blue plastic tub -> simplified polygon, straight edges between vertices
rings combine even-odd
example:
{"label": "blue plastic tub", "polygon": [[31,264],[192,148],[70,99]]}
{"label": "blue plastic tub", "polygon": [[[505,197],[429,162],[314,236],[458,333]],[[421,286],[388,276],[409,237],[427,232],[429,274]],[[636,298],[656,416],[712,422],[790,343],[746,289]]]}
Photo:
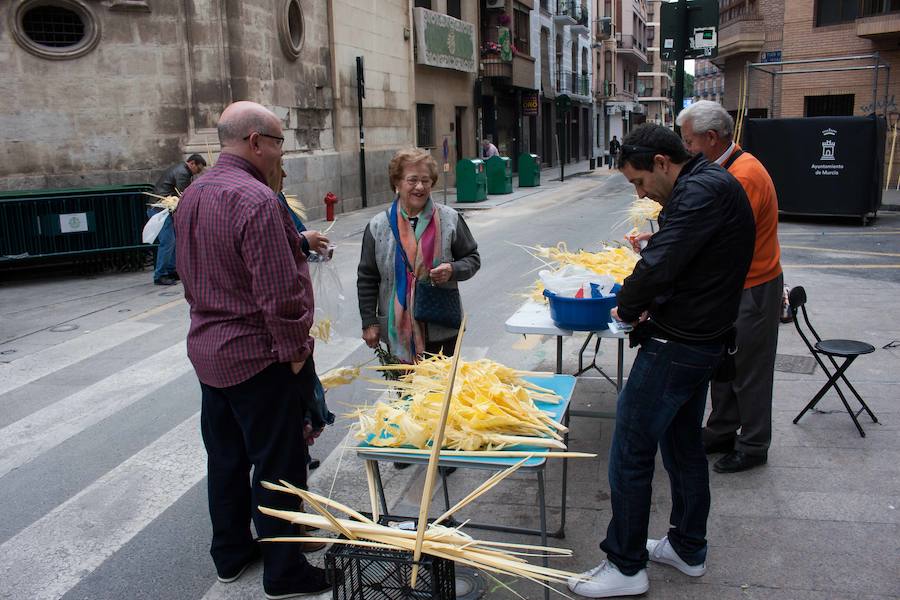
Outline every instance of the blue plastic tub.
{"label": "blue plastic tub", "polygon": [[[544,289],[543,295],[549,300],[551,318],[556,326],[562,329],[581,331],[598,331],[608,329],[608,324],[611,319],[610,312],[617,304],[617,299],[615,293],[607,297],[595,298],[575,298],[558,296],[553,292]],[[621,287],[617,285],[613,288],[613,292],[617,292]]]}

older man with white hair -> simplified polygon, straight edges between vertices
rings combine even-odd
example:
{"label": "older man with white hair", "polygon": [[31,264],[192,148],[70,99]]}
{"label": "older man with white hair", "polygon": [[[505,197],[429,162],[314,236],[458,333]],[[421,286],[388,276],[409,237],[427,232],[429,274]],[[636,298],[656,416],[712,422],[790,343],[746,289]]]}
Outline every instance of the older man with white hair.
{"label": "older man with white hair", "polygon": [[777,235],[778,215],[777,195],[771,178],[762,164],[733,140],[734,120],[721,105],[710,101],[698,101],[682,111],[677,119],[686,148],[692,153],[701,153],[709,160],[721,165],[739,181],[747,194],[755,217],[756,239],[753,260],[745,282],[738,318],[736,322],[738,351],[735,357],[735,376],[732,382],[714,382],[711,386],[712,411],[703,432],[707,453],[726,452],[712,467],[721,474],[743,471],[766,463],[771,439],[772,393],[779,321],[783,292],[783,276],[780,261],[780,248]]}

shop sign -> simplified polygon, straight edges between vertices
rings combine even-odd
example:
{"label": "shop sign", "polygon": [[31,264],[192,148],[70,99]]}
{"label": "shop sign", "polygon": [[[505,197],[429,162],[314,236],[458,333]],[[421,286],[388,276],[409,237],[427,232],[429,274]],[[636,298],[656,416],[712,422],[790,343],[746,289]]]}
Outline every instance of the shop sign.
{"label": "shop sign", "polygon": [[477,72],[476,49],[476,32],[473,24],[439,13],[422,8],[413,8],[416,33],[416,62],[421,64],[473,73]]}
{"label": "shop sign", "polygon": [[522,94],[522,116],[538,116],[539,100],[537,91]]}

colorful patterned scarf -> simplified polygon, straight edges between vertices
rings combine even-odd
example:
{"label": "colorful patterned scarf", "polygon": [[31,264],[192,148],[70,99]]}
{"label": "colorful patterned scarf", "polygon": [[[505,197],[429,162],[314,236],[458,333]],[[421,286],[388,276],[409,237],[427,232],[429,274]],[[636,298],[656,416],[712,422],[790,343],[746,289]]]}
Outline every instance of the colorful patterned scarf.
{"label": "colorful patterned scarf", "polygon": [[[415,231],[411,226],[408,214],[400,207],[398,197],[392,205],[388,213],[390,225],[394,233],[395,242],[393,303],[388,309],[388,337],[392,352],[403,361],[411,364],[423,353],[426,334],[424,324],[415,320],[412,311],[414,307],[416,280],[428,281],[430,269],[436,267],[440,258],[441,231],[439,212],[434,206],[430,197],[419,216]],[[414,272],[410,272],[401,252],[405,255]]]}

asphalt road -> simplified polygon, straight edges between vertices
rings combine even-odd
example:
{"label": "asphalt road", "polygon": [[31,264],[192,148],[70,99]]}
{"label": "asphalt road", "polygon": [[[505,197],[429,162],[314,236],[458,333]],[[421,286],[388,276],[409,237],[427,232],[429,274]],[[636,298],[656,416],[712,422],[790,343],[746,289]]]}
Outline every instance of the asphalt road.
{"label": "asphalt road", "polygon": [[[179,287],[153,287],[150,271],[79,276],[55,271],[27,277],[7,276],[0,284],[0,507],[0,599],[229,599],[262,597],[258,571],[250,573],[240,585],[219,585],[207,551],[210,537],[205,488],[205,458],[198,428],[199,388],[183,350],[189,315]],[[633,191],[620,175],[605,174],[571,179],[495,209],[466,211],[466,218],[480,246],[483,267],[474,279],[461,285],[463,301],[471,319],[463,350],[465,356],[485,356],[519,368],[551,370],[555,349],[548,340],[523,340],[504,331],[504,321],[520,304],[541,265],[520,246],[551,245],[564,240],[570,248],[597,249],[604,240],[618,240],[631,226],[623,222]],[[884,213],[871,227],[837,221],[786,221],[780,225],[785,264],[791,267],[897,282],[900,275],[900,215]],[[344,288],[343,313],[332,342],[316,346],[319,371],[333,366],[364,364],[374,355],[360,343],[355,288],[355,272],[363,226],[377,209],[340,216],[330,235],[338,245],[333,263]],[[347,434],[348,413],[373,398],[372,383],[360,382],[328,393],[331,409],[342,415],[311,450],[315,457],[328,458]],[[321,492],[352,493],[339,464],[312,482]]]}

